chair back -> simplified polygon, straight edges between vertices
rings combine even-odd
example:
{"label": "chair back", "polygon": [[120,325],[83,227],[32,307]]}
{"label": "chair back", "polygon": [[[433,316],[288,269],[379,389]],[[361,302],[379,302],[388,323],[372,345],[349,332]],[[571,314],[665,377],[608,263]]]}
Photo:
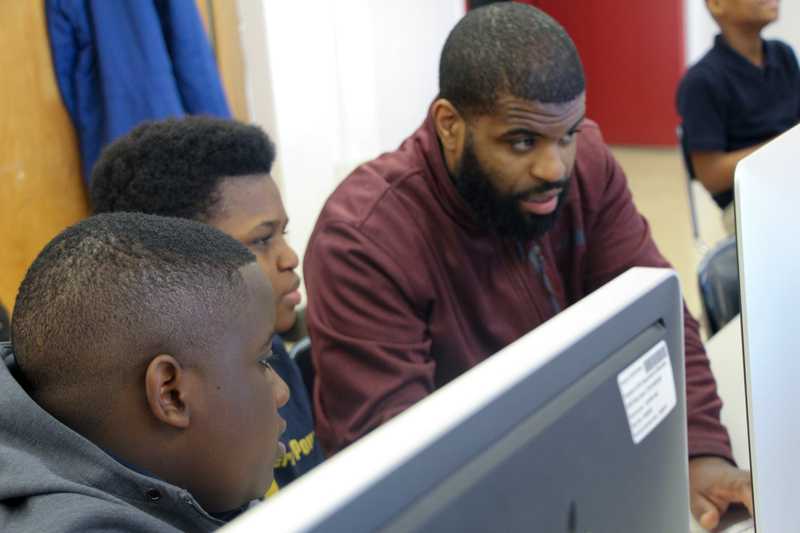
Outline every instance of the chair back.
{"label": "chair back", "polygon": [[289,353],[290,356],[295,362],[299,368],[309,397],[313,401],[313,387],[315,376],[315,372],[312,361],[311,354],[311,347],[310,338],[306,336],[294,344]]}
{"label": "chair back", "polygon": [[0,302],[0,342],[10,340],[10,323],[9,316],[4,306]]}
{"label": "chair back", "polygon": [[688,146],[685,135],[683,131],[682,125],[678,125],[676,129],[676,133],[685,170],[686,178],[687,193],[690,212],[693,236],[695,241],[699,242],[700,238],[699,224],[697,210],[696,200],[692,182],[696,179],[692,163],[689,155]]}
{"label": "chair back", "polygon": [[698,282],[705,315],[709,326],[709,332],[712,336],[740,312],[740,297],[739,276],[735,235],[722,241],[711,249],[703,258],[698,268]]}
{"label": "chair back", "polygon": [[680,147],[682,158],[687,175],[690,180],[696,179],[695,173],[691,159],[689,155],[688,142],[684,131],[681,124],[676,127],[676,134]]}

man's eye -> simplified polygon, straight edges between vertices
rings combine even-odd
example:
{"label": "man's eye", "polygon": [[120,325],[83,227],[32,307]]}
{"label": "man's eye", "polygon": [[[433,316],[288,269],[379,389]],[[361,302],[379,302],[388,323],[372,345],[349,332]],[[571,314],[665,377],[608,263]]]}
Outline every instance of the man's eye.
{"label": "man's eye", "polygon": [[530,149],[535,143],[535,139],[532,137],[528,137],[511,141],[511,147],[513,151],[520,152],[524,152]]}

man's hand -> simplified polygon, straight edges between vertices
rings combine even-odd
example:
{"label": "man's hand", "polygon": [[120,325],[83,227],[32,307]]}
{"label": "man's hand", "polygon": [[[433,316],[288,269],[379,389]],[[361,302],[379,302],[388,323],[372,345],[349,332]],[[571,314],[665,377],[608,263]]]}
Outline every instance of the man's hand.
{"label": "man's hand", "polygon": [[711,530],[717,526],[721,517],[731,504],[744,504],[752,517],[753,511],[753,504],[752,485],[750,472],[740,470],[721,458],[717,457],[698,457],[689,460],[690,503],[692,513],[702,527],[707,530]]}

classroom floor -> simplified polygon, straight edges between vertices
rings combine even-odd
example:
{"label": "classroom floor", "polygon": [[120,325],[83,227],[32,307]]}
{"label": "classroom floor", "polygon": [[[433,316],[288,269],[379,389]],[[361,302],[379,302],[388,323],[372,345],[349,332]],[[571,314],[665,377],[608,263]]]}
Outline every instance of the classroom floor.
{"label": "classroom floor", "polygon": [[702,186],[694,184],[700,232],[700,238],[696,242],[692,233],[685,169],[678,149],[612,147],[612,151],[626,173],[637,206],[650,223],[655,240],[663,255],[672,263],[679,275],[688,307],[695,317],[701,318],[701,303],[697,285],[697,267],[705,251],[724,236],[720,212]]}

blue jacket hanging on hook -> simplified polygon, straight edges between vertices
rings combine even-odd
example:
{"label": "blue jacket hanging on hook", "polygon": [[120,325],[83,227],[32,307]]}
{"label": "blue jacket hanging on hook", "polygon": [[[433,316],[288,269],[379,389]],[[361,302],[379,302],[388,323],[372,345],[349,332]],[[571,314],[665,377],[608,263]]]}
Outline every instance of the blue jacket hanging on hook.
{"label": "blue jacket hanging on hook", "polygon": [[56,79],[79,138],[84,178],[88,186],[93,164],[104,146],[145,120],[192,114],[208,114],[226,117],[230,115],[215,60],[194,0],[46,0],[46,14]]}

